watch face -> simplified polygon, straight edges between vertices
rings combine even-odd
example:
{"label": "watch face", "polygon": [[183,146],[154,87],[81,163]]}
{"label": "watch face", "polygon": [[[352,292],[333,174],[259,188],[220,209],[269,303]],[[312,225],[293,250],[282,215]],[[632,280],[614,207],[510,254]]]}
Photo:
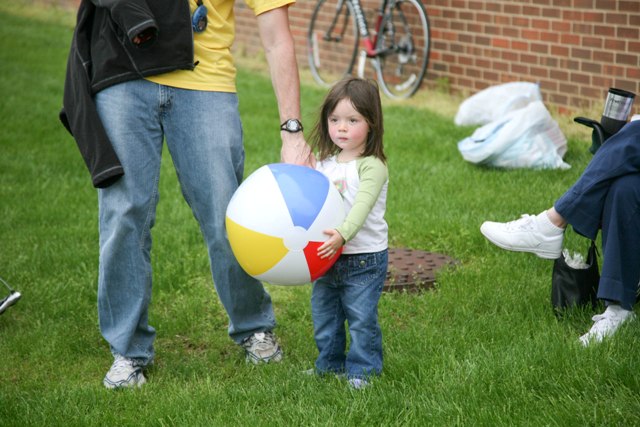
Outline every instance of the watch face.
{"label": "watch face", "polygon": [[296,131],[300,129],[299,123],[297,121],[291,120],[287,122],[287,128],[292,131]]}
{"label": "watch face", "polygon": [[284,130],[286,130],[290,132],[298,132],[302,130],[302,127],[299,121],[294,119],[291,119],[286,121],[284,125]]}

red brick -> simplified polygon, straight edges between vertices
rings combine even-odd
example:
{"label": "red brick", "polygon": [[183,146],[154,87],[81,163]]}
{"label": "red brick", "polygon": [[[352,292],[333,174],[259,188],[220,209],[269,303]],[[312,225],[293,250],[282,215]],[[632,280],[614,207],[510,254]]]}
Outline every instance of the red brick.
{"label": "red brick", "polygon": [[592,51],[587,49],[577,48],[576,49],[575,47],[571,49],[571,54],[572,58],[581,59],[586,59],[590,60],[592,57]]}
{"label": "red brick", "polygon": [[568,21],[555,21],[551,23],[551,28],[553,31],[560,32],[569,32],[571,28],[571,23]]}
{"label": "red brick", "polygon": [[540,67],[530,67],[530,73],[537,79],[547,78],[549,74],[549,73],[548,69]]}
{"label": "red brick", "polygon": [[577,22],[582,22],[583,18],[582,16],[582,12],[573,10],[563,10],[562,17],[562,19],[566,21]]}
{"label": "red brick", "polygon": [[552,33],[545,32],[540,34],[540,40],[549,43],[558,43],[560,39],[560,35],[554,32]]}
{"label": "red brick", "polygon": [[514,15],[521,15],[522,13],[522,6],[516,4],[508,3],[503,6],[503,9],[504,13]]}
{"label": "red brick", "polygon": [[541,14],[541,8],[537,7],[525,6],[523,6],[522,11],[523,14],[532,17],[540,16]]}
{"label": "red brick", "polygon": [[597,62],[604,63],[613,63],[615,58],[615,54],[614,53],[610,51],[605,51],[599,50],[593,52],[593,60]]}
{"label": "red brick", "polygon": [[583,62],[581,65],[581,71],[591,74],[601,74],[602,70],[602,65],[597,63],[591,62]]}
{"label": "red brick", "polygon": [[600,25],[596,25],[595,27],[594,25],[594,30],[593,34],[597,36],[612,37],[615,35],[615,27],[609,26]]}
{"label": "red brick", "polygon": [[637,55],[626,54],[622,53],[617,53],[616,56],[615,60],[617,64],[622,65],[626,64],[627,65],[636,66],[636,67],[640,66],[639,56]]}
{"label": "red brick", "polygon": [[541,92],[546,93],[553,92],[557,91],[558,87],[559,86],[557,81],[553,80],[543,79],[545,80],[540,80],[540,84]]}
{"label": "red brick", "polygon": [[550,23],[548,20],[534,19],[531,22],[532,29],[533,28],[541,30],[548,30],[550,27]]}
{"label": "red brick", "polygon": [[570,34],[562,34],[561,37],[561,43],[567,45],[579,45],[580,43],[580,37],[576,35]]}
{"label": "red brick", "polygon": [[[484,5],[485,10],[498,13],[502,11],[502,6],[500,2],[496,2],[490,1],[491,2],[481,1],[483,2],[479,2]],[[471,7],[471,3],[470,6],[468,7]]]}
{"label": "red brick", "polygon": [[583,37],[582,40],[582,45],[585,47],[598,48],[598,49],[602,48],[603,42],[602,38],[596,37]]}
{"label": "red brick", "polygon": [[628,23],[628,16],[627,14],[615,13],[607,13],[605,16],[605,22],[608,24],[623,25],[627,25]]}
{"label": "red brick", "polygon": [[579,73],[571,73],[571,82],[576,83],[578,83],[582,85],[587,85],[591,82],[591,78],[592,77],[587,74]]}
{"label": "red brick", "polygon": [[564,46],[551,46],[551,54],[554,55],[561,57],[565,57],[568,56],[570,50],[568,47]]}
{"label": "red brick", "polygon": [[550,73],[549,77],[556,80],[561,81],[567,80],[569,75],[569,73],[565,71],[561,70],[554,69],[550,71]]}
{"label": "red brick", "polygon": [[524,51],[529,51],[529,43],[523,41],[517,40],[515,40],[511,42],[511,49],[515,50]]}
{"label": "red brick", "polygon": [[600,89],[596,89],[595,87],[586,86],[581,88],[580,94],[585,97],[590,98],[596,98],[600,93]]}
{"label": "red brick", "polygon": [[492,46],[500,48],[509,48],[510,43],[509,42],[507,39],[497,38],[493,38],[491,43],[491,47]]}
{"label": "red brick", "polygon": [[487,81],[494,81],[498,80],[498,74],[492,71],[484,71],[482,74],[484,80]]}
{"label": "red brick", "polygon": [[640,2],[637,1],[639,0],[630,0],[628,1],[618,1],[618,10],[626,12],[636,13],[640,13]]}
{"label": "red brick", "polygon": [[572,7],[577,8],[584,8],[588,9],[593,8],[594,4],[593,5],[593,0],[573,0],[573,2]]}
{"label": "red brick", "polygon": [[627,68],[626,71],[626,77],[630,79],[640,80],[640,68]]}
{"label": "red brick", "polygon": [[605,39],[604,43],[604,47],[605,49],[609,49],[615,51],[626,51],[626,42],[622,40],[614,39]]}
{"label": "red brick", "polygon": [[503,36],[508,37],[513,39],[517,39],[521,38],[521,32],[519,29],[511,27],[504,27],[502,33]]}
{"label": "red brick", "polygon": [[537,55],[523,54],[519,56],[521,57],[520,58],[521,62],[529,64],[538,64],[538,57]]}
{"label": "red brick", "polygon": [[542,9],[542,17],[550,19],[557,19],[561,17],[561,10],[557,8],[546,8]]}
{"label": "red brick", "polygon": [[551,69],[554,69],[558,67],[559,60],[556,57],[542,56],[539,61],[539,64],[547,67]]}
{"label": "red brick", "polygon": [[506,50],[501,52],[501,59],[502,59],[509,62],[514,62],[518,61],[518,55],[515,51],[511,50]]}
{"label": "red brick", "polygon": [[624,76],[624,68],[615,64],[605,64],[602,68],[602,74],[608,76]]}
{"label": "red brick", "polygon": [[580,23],[574,23],[572,26],[572,32],[576,34],[582,34],[589,35],[593,34],[594,29],[593,25]]}
{"label": "red brick", "polygon": [[529,27],[530,25],[530,21],[528,18],[519,16],[513,16],[512,19],[512,25],[516,26],[525,27]]}
{"label": "red brick", "polygon": [[617,37],[623,39],[637,40],[640,36],[640,31],[638,28],[622,27],[618,27],[616,33]]}
{"label": "red brick", "polygon": [[548,54],[549,50],[549,46],[546,44],[536,43],[532,43],[530,47],[531,52],[533,52],[545,55],[546,54]]}
{"label": "red brick", "polygon": [[525,75],[529,74],[529,67],[521,64],[516,63],[512,63],[510,68],[512,72],[520,74]]}

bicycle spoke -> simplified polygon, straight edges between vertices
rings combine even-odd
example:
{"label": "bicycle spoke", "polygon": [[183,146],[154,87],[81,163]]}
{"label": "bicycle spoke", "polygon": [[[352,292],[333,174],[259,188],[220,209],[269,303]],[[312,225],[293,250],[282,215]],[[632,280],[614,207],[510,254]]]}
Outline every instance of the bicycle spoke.
{"label": "bicycle spoke", "polygon": [[351,73],[358,51],[359,37],[351,3],[345,0],[319,0],[311,18],[307,40],[309,66],[313,76],[317,83],[323,86],[329,86],[346,74]]}
{"label": "bicycle spoke", "polygon": [[419,88],[427,68],[430,47],[429,26],[426,13],[419,0],[398,0],[391,5],[383,20],[376,48],[379,53],[376,70],[383,92],[393,98],[406,98],[414,94]]}

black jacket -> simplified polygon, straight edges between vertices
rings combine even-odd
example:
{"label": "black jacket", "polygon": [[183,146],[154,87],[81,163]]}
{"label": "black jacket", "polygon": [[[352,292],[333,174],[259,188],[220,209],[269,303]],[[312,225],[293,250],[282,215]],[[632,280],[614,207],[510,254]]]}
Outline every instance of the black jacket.
{"label": "black jacket", "polygon": [[[62,110],[60,114],[60,120],[75,139],[92,178],[93,186],[101,188],[107,187],[121,177],[125,172],[111,144],[97,112],[93,97],[98,91],[118,83],[180,69],[193,69],[193,37],[188,0],[82,0],[77,15],[77,21],[68,58]],[[131,39],[143,32],[153,35],[150,40],[135,46]]]}

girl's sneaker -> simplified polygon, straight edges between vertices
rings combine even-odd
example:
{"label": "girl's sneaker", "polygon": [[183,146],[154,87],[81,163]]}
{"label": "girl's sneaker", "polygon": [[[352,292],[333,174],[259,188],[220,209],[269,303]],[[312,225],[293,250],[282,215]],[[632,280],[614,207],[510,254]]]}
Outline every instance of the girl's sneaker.
{"label": "girl's sneaker", "polygon": [[358,390],[363,389],[369,386],[370,384],[367,380],[359,378],[352,378],[348,380],[348,382],[349,386],[353,389]]}

